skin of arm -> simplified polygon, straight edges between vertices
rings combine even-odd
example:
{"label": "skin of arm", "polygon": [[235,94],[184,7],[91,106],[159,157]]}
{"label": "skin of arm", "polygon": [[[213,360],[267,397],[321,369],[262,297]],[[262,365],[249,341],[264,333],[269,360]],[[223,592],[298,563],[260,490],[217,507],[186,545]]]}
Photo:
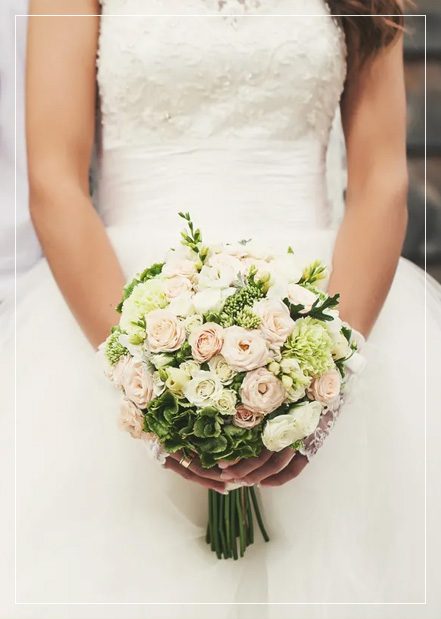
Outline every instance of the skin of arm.
{"label": "skin of arm", "polygon": [[[393,44],[380,52],[360,70],[350,70],[341,105],[348,161],[348,184],[345,215],[337,236],[333,259],[333,269],[329,285],[329,293],[340,293],[340,316],[364,335],[368,335],[380,311],[393,279],[405,235],[407,219],[406,110],[404,83],[402,35]],[[308,459],[289,448],[275,454],[264,450],[259,458],[232,465],[223,462],[221,479],[225,481],[242,480],[249,484],[277,486],[294,479],[306,466]]]}
{"label": "skin of arm", "polygon": [[[89,193],[89,170],[95,127],[96,74],[95,63],[99,23],[99,8],[97,0],[31,0],[29,10],[26,83],[26,119],[31,217],[53,274],[72,312],[93,346],[102,342],[119,318],[115,310],[125,280],[122,271],[99,216],[92,205]],[[60,13],[62,16],[42,16]]]}
{"label": "skin of arm", "polygon": [[401,34],[391,46],[382,51],[359,71],[350,71],[341,105],[342,119],[347,150],[348,172],[348,183],[345,214],[337,237],[333,258],[333,268],[329,286],[329,293],[340,292],[340,315],[363,335],[368,336],[382,307],[392,282],[404,240],[407,223],[407,195],[408,181],[406,159],[406,108],[403,63],[403,44]]}

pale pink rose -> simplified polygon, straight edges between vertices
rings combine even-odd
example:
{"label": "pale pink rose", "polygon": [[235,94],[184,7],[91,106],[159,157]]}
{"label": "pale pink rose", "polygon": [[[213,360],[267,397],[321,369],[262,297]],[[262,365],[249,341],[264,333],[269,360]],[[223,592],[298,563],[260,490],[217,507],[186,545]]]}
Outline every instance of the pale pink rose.
{"label": "pale pink rose", "polygon": [[265,299],[258,302],[254,305],[253,310],[261,320],[261,324],[259,328],[264,338],[269,342],[270,346],[282,346],[293,329],[295,324],[291,317],[287,306],[281,301],[274,299]]}
{"label": "pale pink rose", "polygon": [[262,413],[253,412],[248,409],[243,405],[239,405],[236,409],[236,413],[233,419],[233,424],[239,427],[248,429],[254,427],[260,423],[264,417]]}
{"label": "pale pink rose", "polygon": [[177,256],[173,256],[167,260],[162,269],[162,275],[169,277],[173,277],[178,276],[190,279],[193,279],[197,272],[196,264],[194,261],[187,258]]}
{"label": "pale pink rose", "polygon": [[331,369],[321,376],[314,379],[313,380],[307,391],[308,397],[317,401],[325,405],[331,404],[339,396],[341,387],[341,380],[340,373],[335,369]]}
{"label": "pale pink rose", "polygon": [[153,397],[154,393],[154,381],[153,376],[148,369],[147,365],[141,360],[137,360],[133,358],[129,359],[122,369],[121,380],[121,386],[127,399],[134,403],[138,407],[142,409],[146,407]]}
{"label": "pale pink rose", "polygon": [[184,294],[191,292],[192,288],[192,282],[186,277],[176,275],[165,280],[165,294],[169,300],[174,299]]}
{"label": "pale pink rose", "polygon": [[236,371],[249,371],[262,366],[268,362],[270,355],[267,343],[258,330],[248,330],[238,326],[233,326],[224,329],[224,343],[221,351],[223,356],[229,365]]}
{"label": "pale pink rose", "polygon": [[206,362],[220,352],[223,344],[223,328],[219,325],[213,322],[208,322],[193,329],[190,334],[188,339],[192,350],[192,355],[194,359],[200,363]]}
{"label": "pale pink rose", "polygon": [[246,408],[252,412],[266,414],[273,412],[282,404],[286,397],[286,391],[281,381],[272,373],[262,367],[248,373],[243,380],[240,390],[241,401]]}
{"label": "pale pink rose", "polygon": [[288,287],[287,294],[288,300],[295,305],[303,305],[304,309],[299,312],[301,313],[306,313],[310,311],[314,303],[318,298],[316,294],[304,287],[298,284],[291,283]]}
{"label": "pale pink rose", "polygon": [[146,319],[147,345],[149,350],[154,353],[163,352],[171,352],[179,349],[186,338],[185,326],[184,322],[178,319],[176,315],[166,309],[158,309],[147,314]]}
{"label": "pale pink rose", "polygon": [[132,437],[138,439],[142,437],[143,433],[143,428],[144,418],[142,413],[132,402],[127,399],[123,399],[120,407],[119,426],[121,429],[130,433]]}
{"label": "pale pink rose", "polygon": [[124,377],[124,373],[127,366],[131,361],[132,357],[129,355],[125,355],[120,357],[117,363],[112,367],[110,376],[112,381],[116,386],[121,388],[123,383]]}

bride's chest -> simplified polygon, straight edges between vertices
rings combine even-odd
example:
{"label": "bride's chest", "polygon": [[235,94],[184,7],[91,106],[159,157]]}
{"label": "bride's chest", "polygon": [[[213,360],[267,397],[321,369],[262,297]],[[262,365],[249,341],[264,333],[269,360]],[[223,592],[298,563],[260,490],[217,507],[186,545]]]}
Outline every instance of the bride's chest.
{"label": "bride's chest", "polygon": [[191,131],[200,137],[221,131],[225,133],[239,133],[249,130],[278,137],[293,137],[307,130],[310,124],[325,134],[340,95],[345,75],[345,44],[343,34],[331,16],[324,0],[176,0],[103,0],[98,61],[98,77],[104,123],[115,124],[117,115],[119,125],[171,136]]}

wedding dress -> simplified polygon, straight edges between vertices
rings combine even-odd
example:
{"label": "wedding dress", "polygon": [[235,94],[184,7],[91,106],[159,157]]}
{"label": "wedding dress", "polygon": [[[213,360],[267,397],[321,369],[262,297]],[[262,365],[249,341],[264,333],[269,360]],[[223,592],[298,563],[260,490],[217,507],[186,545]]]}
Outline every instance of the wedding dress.
{"label": "wedding dress", "polygon": [[[18,607],[10,601],[12,581],[2,559],[1,619],[100,618],[320,618],[439,618],[441,601],[435,581],[439,542],[439,488],[437,483],[440,381],[436,379],[436,358],[441,342],[441,288],[431,280],[424,284],[424,272],[402,259],[388,298],[365,349],[367,367],[325,445],[297,479],[281,487],[261,490],[271,542],[257,541],[240,562],[218,561],[205,545],[206,490],[165,470],[149,458],[144,446],[117,429],[117,397],[57,288],[44,259],[18,284],[21,289],[16,315],[16,591]],[[96,204],[127,276],[162,256],[165,249],[177,243],[181,223],[176,212],[188,209],[209,242],[253,237],[279,249],[290,244],[301,257],[330,259],[335,236],[326,188],[326,153],[331,124],[343,89],[346,71],[346,40],[323,0],[148,0],[103,0],[97,64],[101,119]],[[15,340],[4,336],[2,377],[8,415],[1,415],[2,479],[10,479],[13,438],[9,359]],[[0,510],[6,561],[13,563],[14,537],[6,538],[14,523],[10,511]],[[4,495],[13,503],[13,488],[8,480]]]}

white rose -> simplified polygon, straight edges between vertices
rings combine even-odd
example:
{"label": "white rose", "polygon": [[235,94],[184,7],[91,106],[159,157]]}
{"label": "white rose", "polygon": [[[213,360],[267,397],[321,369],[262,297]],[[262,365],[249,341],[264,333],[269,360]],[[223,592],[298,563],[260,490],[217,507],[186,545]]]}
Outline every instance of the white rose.
{"label": "white rose", "polygon": [[236,406],[237,398],[236,393],[232,390],[224,389],[220,394],[214,401],[216,407],[222,415],[235,415],[236,411]]}
{"label": "white rose", "polygon": [[185,387],[190,380],[189,375],[181,368],[172,367],[168,367],[166,371],[167,371],[167,379],[165,385],[171,392],[178,396],[181,396]]}
{"label": "white rose", "polygon": [[192,379],[184,386],[184,395],[189,402],[200,408],[203,407],[213,405],[213,403],[221,394],[223,390],[223,386],[219,379],[214,373],[209,371],[200,370],[194,374]]}
{"label": "white rose", "polygon": [[215,266],[210,266],[204,265],[201,270],[198,277],[198,284],[199,290],[210,289],[222,289],[230,287],[237,275],[232,265],[228,264],[219,264]]}
{"label": "white rose", "polygon": [[174,299],[179,296],[183,294],[191,292],[192,288],[192,282],[186,277],[177,275],[172,277],[165,279],[164,287],[164,291],[166,295],[169,300]]}
{"label": "white rose", "polygon": [[270,354],[268,348],[267,343],[258,330],[248,330],[238,326],[233,326],[224,329],[224,341],[221,353],[229,365],[236,371],[249,371],[264,365],[270,360]]}
{"label": "white rose", "polygon": [[317,299],[318,295],[304,287],[294,283],[288,285],[287,293],[287,297],[292,304],[297,305],[302,305],[305,307],[298,313],[306,313],[310,311],[313,305]]}
{"label": "white rose", "polygon": [[191,280],[194,278],[197,273],[197,263],[193,258],[184,257],[178,253],[171,252],[168,257],[162,269],[162,275],[169,278],[177,276],[187,278]]}
{"label": "white rose", "polygon": [[222,305],[222,295],[221,291],[217,289],[208,288],[197,292],[193,297],[193,304],[196,311],[197,312],[204,314],[210,311],[216,311],[220,309]]}
{"label": "white rose", "polygon": [[194,304],[193,302],[194,296],[192,292],[185,292],[171,300],[167,308],[171,312],[177,316],[184,317],[191,315],[194,311]]}
{"label": "white rose", "polygon": [[188,360],[181,363],[179,367],[191,378],[200,370],[200,365],[195,361],[191,359]]}
{"label": "white rose", "polygon": [[126,398],[133,402],[138,408],[142,409],[146,407],[153,397],[154,384],[153,377],[146,364],[140,360],[129,358],[124,364],[119,378],[121,386],[125,394]]}
{"label": "white rose", "polygon": [[268,414],[277,409],[283,402],[286,396],[286,392],[282,383],[276,376],[265,368],[262,367],[247,373],[242,383],[240,390],[240,395],[242,403],[249,411],[256,413]]}
{"label": "white rose", "polygon": [[159,352],[171,352],[180,348],[185,339],[185,328],[184,323],[177,318],[177,316],[168,310],[163,309],[156,310],[147,315],[146,320],[147,340],[147,344],[149,351],[154,353]]}
{"label": "white rose", "polygon": [[318,424],[322,410],[322,406],[317,402],[312,402],[299,405],[286,414],[277,416],[266,423],[262,436],[262,441],[266,448],[272,451],[280,451],[292,445],[296,442],[310,435],[316,428]]}
{"label": "white rose", "polygon": [[208,363],[211,371],[215,372],[223,384],[226,385],[230,384],[233,380],[237,373],[226,361],[222,355],[215,355]]}
{"label": "white rose", "polygon": [[219,252],[221,253],[215,253],[210,256],[207,262],[207,266],[219,269],[230,269],[234,275],[233,274],[233,279],[235,279],[241,270],[241,263],[238,258],[227,253]]}
{"label": "white rose", "polygon": [[207,322],[192,330],[189,336],[188,340],[191,347],[193,357],[197,362],[202,363],[207,361],[217,354],[221,350],[223,343],[223,328],[215,322]]}
{"label": "white rose", "polygon": [[332,354],[335,359],[339,360],[347,357],[351,355],[352,351],[347,339],[340,331],[336,333],[331,333],[333,341]]}
{"label": "white rose", "polygon": [[152,354],[148,355],[148,361],[157,369],[159,369],[166,366],[170,364],[170,363],[173,359],[173,357],[164,353],[160,353],[156,354]]}
{"label": "white rose", "polygon": [[143,436],[144,417],[140,410],[136,407],[134,403],[124,398],[121,403],[120,410],[119,421],[118,419],[119,427],[123,430],[129,432],[132,437],[138,439]]}
{"label": "white rose", "polygon": [[261,320],[259,329],[265,339],[269,342],[270,346],[282,346],[294,327],[294,322],[290,315],[288,308],[282,301],[269,299],[263,299],[254,305],[253,310]]}
{"label": "white rose", "polygon": [[341,380],[340,373],[335,368],[324,373],[322,376],[314,378],[307,390],[308,397],[325,405],[330,404],[339,396],[341,387]]}
{"label": "white rose", "polygon": [[203,324],[203,317],[201,314],[195,313],[191,314],[185,318],[184,323],[186,331],[189,334],[196,328]]}

